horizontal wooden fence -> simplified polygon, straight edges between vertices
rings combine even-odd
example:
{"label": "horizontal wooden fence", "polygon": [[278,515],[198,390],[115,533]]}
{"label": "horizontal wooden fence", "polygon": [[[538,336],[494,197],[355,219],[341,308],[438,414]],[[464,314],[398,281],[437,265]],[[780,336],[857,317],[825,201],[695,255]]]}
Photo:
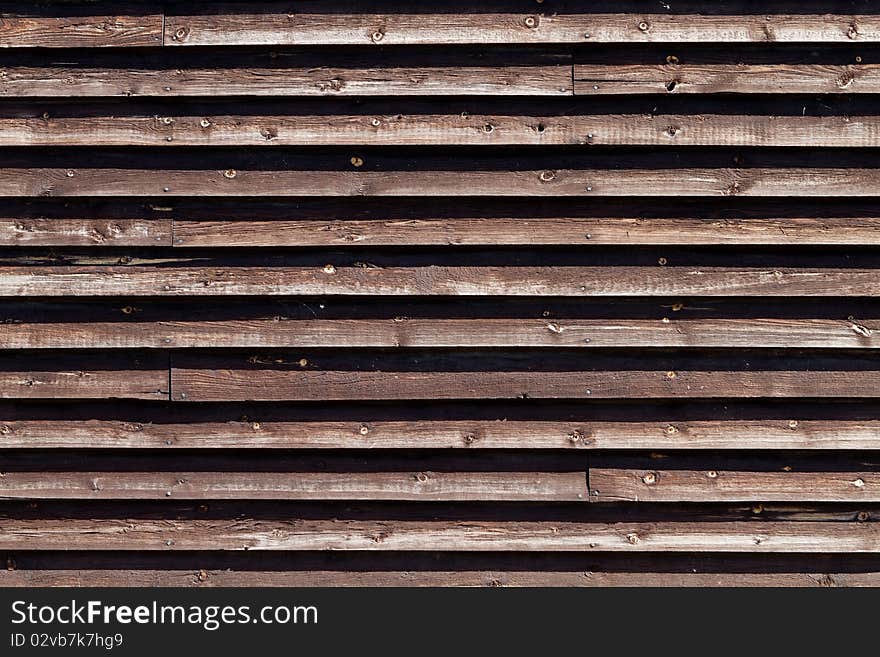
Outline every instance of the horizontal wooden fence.
{"label": "horizontal wooden fence", "polygon": [[100,0],[44,4],[0,3],[0,550],[0,585],[290,586],[353,585],[581,586],[880,585],[880,166],[880,10],[869,2],[778,2],[759,15],[751,1],[613,2],[486,0],[480,3],[328,2],[218,4]]}

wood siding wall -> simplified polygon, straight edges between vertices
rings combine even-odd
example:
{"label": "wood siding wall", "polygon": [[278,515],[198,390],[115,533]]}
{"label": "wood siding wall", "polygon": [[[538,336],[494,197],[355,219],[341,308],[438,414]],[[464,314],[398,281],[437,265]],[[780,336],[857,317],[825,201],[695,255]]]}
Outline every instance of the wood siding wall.
{"label": "wood siding wall", "polygon": [[489,0],[439,3],[315,1],[229,5],[99,1],[0,4],[0,501],[0,585],[880,585],[880,11],[875,2],[623,1]]}

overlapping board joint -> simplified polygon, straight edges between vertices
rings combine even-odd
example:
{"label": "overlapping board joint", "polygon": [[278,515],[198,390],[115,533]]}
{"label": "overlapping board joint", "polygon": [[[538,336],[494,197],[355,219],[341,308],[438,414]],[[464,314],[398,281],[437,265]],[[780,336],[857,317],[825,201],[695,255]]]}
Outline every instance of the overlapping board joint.
{"label": "overlapping board joint", "polygon": [[[705,584],[875,584],[878,419],[878,175],[870,148],[880,146],[874,95],[880,88],[877,15],[829,15],[803,6],[769,17],[685,3],[679,14],[548,1],[541,4],[488,2],[483,10],[456,2],[435,11],[378,3],[375,12],[325,4],[218,6],[197,15],[174,3],[60,5],[3,15],[0,44],[8,47],[0,71],[0,241],[0,347],[1,548],[8,556],[4,584],[113,583],[110,571],[152,584]],[[800,553],[836,555],[818,567],[798,559]]]}

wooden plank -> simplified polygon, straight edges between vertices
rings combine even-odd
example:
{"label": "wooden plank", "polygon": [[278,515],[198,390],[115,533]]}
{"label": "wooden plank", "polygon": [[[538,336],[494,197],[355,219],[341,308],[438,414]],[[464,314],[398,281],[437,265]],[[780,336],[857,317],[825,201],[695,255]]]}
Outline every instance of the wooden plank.
{"label": "wooden plank", "polygon": [[202,220],[174,219],[174,246],[181,247],[337,246],[482,245],[570,245],[574,244],[745,245],[773,244],[784,245],[880,245],[880,218],[728,218],[724,219],[607,217],[597,218],[568,217],[564,218],[433,218],[412,219],[340,220]]}
{"label": "wooden plank", "polygon": [[119,398],[154,400],[169,399],[168,357],[157,354],[153,357],[120,356],[109,358],[102,355],[57,356],[7,355],[0,370],[0,399],[45,399],[49,398],[72,399]]}
{"label": "wooden plank", "polygon": [[0,449],[236,449],[505,449],[721,450],[880,450],[880,420],[810,420],[796,419],[684,420],[673,416],[661,422],[583,420],[579,421],[441,420],[387,421],[270,421],[259,415],[244,420],[153,423],[135,420],[0,419]]}
{"label": "wooden plank", "polygon": [[587,501],[586,472],[555,473],[529,472],[264,472],[16,472],[6,472],[0,480],[0,499],[201,499],[340,500],[474,501]]}
{"label": "wooden plank", "polygon": [[362,319],[302,320],[262,319],[140,322],[0,323],[0,346],[11,349],[119,348],[300,347],[546,347],[598,348],[602,347],[803,348],[837,348],[880,349],[880,319],[837,320],[764,318],[746,319],[659,319],[655,320],[533,319],[444,319],[398,318],[394,319]]}
{"label": "wooden plank", "polygon": [[382,268],[336,267],[329,263],[323,267],[166,267],[145,265],[129,266],[28,266],[0,267],[0,296],[116,296],[341,295],[429,296],[438,295],[557,296],[574,297],[702,295],[728,297],[805,296],[880,297],[880,277],[875,269],[716,267],[622,266],[600,267],[497,267],[493,266],[453,267],[438,266]]}
{"label": "wooden plank", "polygon": [[635,195],[654,197],[706,196],[727,197],[872,197],[880,195],[880,174],[877,169],[857,168],[768,168],[734,169],[729,168],[551,170],[533,171],[381,171],[214,170],[3,168],[0,172],[0,196],[30,197],[133,196],[347,196],[360,197],[383,196],[461,196],[630,197]]}
{"label": "wooden plank", "polygon": [[34,47],[47,48],[152,46],[163,45],[163,14],[95,16],[39,16],[12,15],[4,13],[0,26],[0,48],[11,48]]}
{"label": "wooden plank", "polygon": [[0,371],[0,399],[46,399],[51,398],[66,399],[128,398],[133,399],[168,399],[167,371],[84,370],[48,372],[24,370],[18,371]]}
{"label": "wooden plank", "polygon": [[513,399],[739,398],[791,398],[880,397],[880,390],[871,385],[880,371],[690,371],[668,372],[647,371],[485,372],[303,371],[241,368],[235,360],[223,369],[201,369],[173,366],[171,372],[172,400],[193,402],[222,401],[354,400]]}
{"label": "wooden plank", "polygon": [[590,500],[605,502],[613,501],[654,502],[725,502],[729,501],[776,502],[842,502],[846,501],[873,502],[880,501],[880,475],[875,472],[798,472],[782,471],[758,472],[708,469],[703,471],[689,470],[660,470],[601,468],[589,468]]}
{"label": "wooden plank", "polygon": [[0,587],[110,587],[133,586],[158,587],[339,587],[359,586],[380,587],[629,587],[637,586],[668,587],[876,587],[880,584],[880,572],[835,572],[831,573],[803,572],[607,572],[592,570],[565,571],[527,570],[436,570],[426,571],[278,570],[274,571],[215,569],[209,567],[185,570],[129,569],[66,569],[34,570],[16,569],[0,571]]}
{"label": "wooden plank", "polygon": [[748,94],[871,94],[880,92],[880,64],[831,65],[827,64],[773,64],[717,64],[611,65],[577,64],[574,68],[575,95],[639,94],[710,94],[725,93]]}
{"label": "wooden plank", "polygon": [[74,219],[44,218],[0,218],[0,245],[7,246],[172,246],[171,219],[104,219],[78,218]]}
{"label": "wooden plank", "polygon": [[880,41],[880,19],[873,15],[745,15],[589,14],[560,14],[456,13],[434,14],[350,14],[270,13],[254,14],[230,9],[229,13],[167,16],[165,32],[165,45],[379,45],[593,43],[783,43],[787,42],[828,43],[866,43]]}
{"label": "wooden plank", "polygon": [[801,116],[673,115],[535,115],[464,114],[326,115],[188,115],[148,116],[0,117],[0,146],[59,146],[63,145],[142,146],[290,146],[315,145],[390,146],[479,145],[584,145],[669,146],[704,146],[873,147],[880,146],[880,116],[831,117]]}
{"label": "wooden plank", "polygon": [[207,97],[224,96],[433,96],[466,95],[508,96],[513,95],[542,96],[571,96],[572,92],[571,65],[538,66],[491,66],[355,68],[310,67],[306,68],[221,68],[153,69],[141,68],[39,67],[7,66],[0,71],[0,97],[166,97],[189,96]]}
{"label": "wooden plank", "polygon": [[264,550],[439,551],[589,552],[804,553],[880,553],[880,529],[874,522],[770,521],[667,522],[641,523],[438,521],[278,520],[197,520],[0,518],[0,550],[117,550],[121,551]]}

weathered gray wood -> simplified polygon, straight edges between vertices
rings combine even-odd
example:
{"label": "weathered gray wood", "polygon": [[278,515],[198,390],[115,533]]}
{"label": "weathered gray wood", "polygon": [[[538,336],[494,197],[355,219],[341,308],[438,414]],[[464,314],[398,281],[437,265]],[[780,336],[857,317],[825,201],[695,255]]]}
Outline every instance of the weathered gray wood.
{"label": "weathered gray wood", "polygon": [[736,93],[741,94],[856,94],[880,92],[880,64],[833,65],[829,64],[773,64],[726,64],[602,65],[584,64],[574,65],[575,95],[640,94]]}
{"label": "weathered gray wood", "polygon": [[197,170],[0,168],[0,196],[111,196],[307,196],[517,196],[628,197],[632,196],[675,197],[683,196],[750,197],[871,197],[880,194],[880,170],[861,168],[807,168],[621,169],[514,171],[323,171]]}
{"label": "weathered gray wood", "polygon": [[74,472],[16,472],[6,472],[0,480],[0,499],[230,499],[320,500],[491,501],[587,501],[586,472],[557,473],[535,472],[366,472],[347,473],[327,472]]}
{"label": "weathered gray wood", "polygon": [[191,146],[408,145],[431,146],[453,143],[461,145],[572,145],[711,146],[880,147],[880,116],[853,117],[612,114],[604,115],[535,116],[467,114],[328,115],[201,115],[136,116],[0,117],[0,145],[13,146],[85,145],[122,146]]}
{"label": "weathered gray wood", "polygon": [[52,67],[6,67],[0,70],[0,97],[77,97],[278,96],[423,96],[478,95],[503,96],[513,95],[570,96],[572,92],[571,65],[492,67],[462,66],[458,67],[332,68],[213,68],[163,69],[66,67],[61,65]]}
{"label": "weathered gray wood", "polygon": [[0,296],[103,296],[350,295],[566,296],[570,297],[702,295],[713,296],[858,296],[869,297],[880,296],[880,277],[875,269],[716,267],[624,266],[602,267],[448,267],[440,266],[384,268],[336,267],[330,263],[322,267],[164,267],[143,265],[133,266],[34,266],[0,267]]}
{"label": "weathered gray wood", "polygon": [[674,417],[658,422],[463,420],[407,421],[269,421],[258,415],[246,420],[152,423],[136,421],[85,420],[0,419],[0,449],[237,449],[568,449],[661,450],[678,449],[723,450],[880,450],[880,420],[832,420],[772,419],[683,421]]}
{"label": "weathered gray wood", "polygon": [[41,218],[0,218],[0,245],[7,246],[172,246],[171,219],[93,219],[89,218],[75,219]]}
{"label": "weathered gray wood", "polygon": [[8,569],[0,571],[0,587],[109,587],[132,586],[159,587],[340,587],[357,586],[382,587],[446,587],[455,586],[478,587],[627,587],[640,586],[665,587],[880,587],[880,572],[835,572],[831,573],[803,572],[730,573],[720,572],[652,572],[558,571],[442,570],[420,571],[284,570],[266,571],[203,568],[192,570],[120,569],[44,570]]}
{"label": "weathered gray wood", "polygon": [[880,371],[692,371],[670,372],[642,371],[439,372],[254,370],[237,368],[234,361],[225,369],[200,369],[173,366],[171,372],[172,400],[196,402],[236,400],[267,401],[310,400],[316,401],[368,399],[378,400],[429,399],[514,399],[703,398],[880,397],[880,389],[871,385]]}
{"label": "weathered gray wood", "polygon": [[728,219],[603,217],[599,218],[484,218],[429,218],[373,220],[198,220],[174,219],[174,245],[180,247],[316,246],[457,245],[656,244],[660,245],[707,244],[749,245],[754,244],[807,245],[857,244],[880,245],[880,218],[732,218]]}
{"label": "weathered gray wood", "polygon": [[880,553],[880,528],[874,523],[804,521],[800,522],[775,521],[757,522],[740,521],[636,523],[439,521],[267,520],[82,519],[0,519],[0,550],[103,550],[140,551],[238,550],[497,551],[653,552],[744,553]]}
{"label": "weathered gray wood", "polygon": [[595,501],[693,502],[731,502],[735,501],[770,502],[880,502],[880,474],[873,472],[800,472],[782,471],[760,472],[709,469],[701,471],[691,470],[658,470],[603,468],[589,468],[590,498]]}
{"label": "weathered gray wood", "polygon": [[163,14],[97,16],[33,16],[4,14],[0,23],[0,48],[38,47],[43,48],[150,46],[163,45]]}
{"label": "weathered gray wood", "polygon": [[223,14],[167,16],[165,32],[165,45],[342,45],[558,43],[726,43],[759,42],[855,43],[880,41],[880,20],[874,15],[773,15],[563,14],[448,13],[440,14],[250,14],[237,11]]}
{"label": "weathered gray wood", "polygon": [[98,348],[318,347],[630,347],[851,348],[880,349],[880,319],[839,320],[758,318],[754,319],[660,319],[656,320],[534,319],[381,319],[285,320],[275,319],[136,322],[0,323],[0,344],[7,348],[33,349]]}

